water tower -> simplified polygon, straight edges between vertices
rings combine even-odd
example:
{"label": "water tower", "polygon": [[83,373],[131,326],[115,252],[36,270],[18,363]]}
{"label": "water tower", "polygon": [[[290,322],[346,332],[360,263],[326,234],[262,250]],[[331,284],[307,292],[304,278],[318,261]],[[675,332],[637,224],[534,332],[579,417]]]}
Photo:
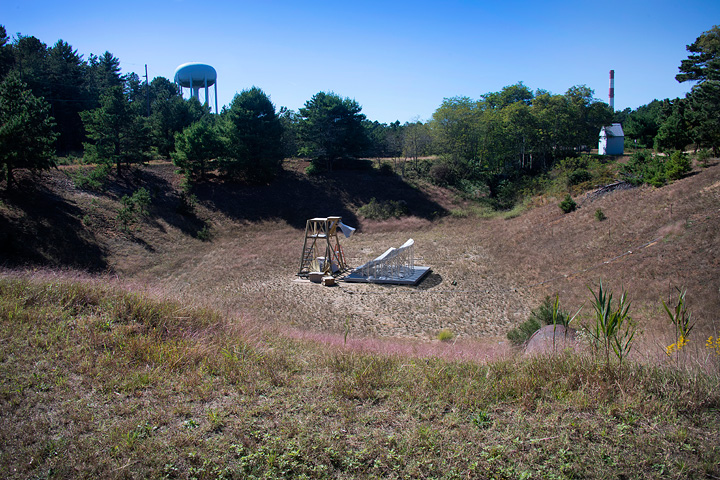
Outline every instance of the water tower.
{"label": "water tower", "polygon": [[182,88],[190,88],[191,92],[191,96],[199,100],[199,90],[204,87],[205,91],[205,104],[209,105],[208,96],[208,87],[215,85],[215,106],[216,114],[218,113],[217,96],[217,74],[215,69],[210,65],[199,63],[186,63],[176,67],[174,78],[175,83],[180,87],[180,91],[182,96]]}

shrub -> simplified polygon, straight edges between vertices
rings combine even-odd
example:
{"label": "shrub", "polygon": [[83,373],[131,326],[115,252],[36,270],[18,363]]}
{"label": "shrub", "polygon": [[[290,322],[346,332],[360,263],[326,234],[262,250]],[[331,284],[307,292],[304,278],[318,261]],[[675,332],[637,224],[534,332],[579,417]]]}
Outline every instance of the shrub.
{"label": "shrub", "polygon": [[697,152],[697,159],[699,163],[700,163],[702,167],[706,168],[710,165],[708,161],[711,157],[712,156],[710,150],[706,149],[702,149]]}
{"label": "shrub", "polygon": [[674,151],[665,164],[665,172],[668,179],[673,181],[681,178],[692,170],[691,162],[687,155],[680,151]]}
{"label": "shrub", "polygon": [[198,201],[197,196],[186,191],[182,191],[180,194],[179,202],[176,208],[177,212],[183,215],[191,215],[193,214]]}
{"label": "shrub", "polygon": [[130,225],[137,221],[137,214],[143,215],[147,215],[147,208],[151,202],[151,198],[149,192],[144,188],[140,188],[130,196],[126,195],[121,198],[121,202],[123,206],[119,211],[117,217],[122,224],[122,229],[127,231]]}
{"label": "shrub", "polygon": [[507,333],[507,337],[513,345],[522,345],[542,326],[535,318],[530,318]]}
{"label": "shrub", "polygon": [[312,161],[308,167],[306,167],[305,171],[306,175],[311,176],[315,176],[319,175],[322,171],[322,167],[321,167],[314,161]]}
{"label": "shrub", "polygon": [[435,163],[430,167],[429,174],[430,180],[435,184],[441,186],[446,186],[454,184],[456,182],[455,173],[451,165],[445,161],[441,161],[436,163]]}
{"label": "shrub", "polygon": [[99,191],[104,190],[106,183],[112,168],[109,164],[101,164],[88,170],[79,170],[75,173],[71,175],[74,183],[77,188],[84,190],[88,190]]}
{"label": "shrub", "polygon": [[358,209],[358,214],[368,219],[381,220],[385,220],[393,217],[398,218],[409,214],[409,210],[405,201],[391,201],[393,200],[379,202],[373,197],[368,204],[364,205]]}
{"label": "shrub", "polygon": [[621,173],[627,182],[633,185],[639,185],[646,183],[656,187],[661,187],[667,182],[667,178],[665,168],[665,164],[662,158],[654,155],[649,150],[641,150],[634,153],[628,163],[622,167]]}
{"label": "shrub", "polygon": [[454,336],[453,332],[447,329],[444,329],[439,332],[437,336],[438,340],[445,342],[451,340],[455,337]]}
{"label": "shrub", "polygon": [[571,198],[570,194],[567,194],[563,201],[559,204],[559,208],[566,214],[576,210],[577,209],[577,205],[575,201]]}
{"label": "shrub", "polygon": [[544,325],[563,325],[567,327],[573,320],[577,314],[571,318],[568,312],[561,309],[559,305],[559,297],[557,294],[554,300],[548,295],[536,309],[532,310],[528,319],[517,327],[508,332],[507,337],[514,345],[521,345],[528,341],[531,336]]}
{"label": "shrub", "polygon": [[383,175],[389,176],[393,174],[394,172],[393,167],[390,163],[386,162],[382,162],[378,168],[379,172]]}
{"label": "shrub", "polygon": [[205,225],[202,229],[198,231],[196,237],[200,240],[204,242],[209,241],[211,238],[211,233],[210,229],[208,225]]}
{"label": "shrub", "polygon": [[607,217],[606,216],[602,210],[598,208],[595,212],[595,216],[596,220],[600,221],[604,221]]}
{"label": "shrub", "polygon": [[591,173],[586,169],[580,169],[569,172],[567,183],[569,187],[580,184],[585,182],[589,182],[592,178]]}
{"label": "shrub", "polygon": [[536,309],[532,310],[530,317],[535,319],[543,325],[549,325],[558,324],[566,326],[568,325],[571,319],[568,312],[559,308],[559,297],[557,294],[554,300],[551,296],[546,296],[543,302]]}

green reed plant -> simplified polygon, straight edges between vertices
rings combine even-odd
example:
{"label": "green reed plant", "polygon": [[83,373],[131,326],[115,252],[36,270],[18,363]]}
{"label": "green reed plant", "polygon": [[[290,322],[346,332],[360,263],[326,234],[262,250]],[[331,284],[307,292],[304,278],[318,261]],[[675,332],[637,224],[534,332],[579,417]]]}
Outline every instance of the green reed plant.
{"label": "green reed plant", "polygon": [[686,298],[687,289],[677,288],[678,298],[672,311],[663,299],[662,303],[665,311],[674,327],[675,333],[675,342],[666,348],[666,353],[669,357],[675,354],[676,365],[679,366],[680,350],[684,347],[688,340],[689,335],[694,326],[692,318],[692,314],[687,307]]}
{"label": "green reed plant", "polygon": [[636,328],[634,323],[629,315],[630,302],[627,297],[627,293],[623,291],[620,298],[615,307],[613,307],[613,294],[604,288],[601,281],[597,293],[588,287],[594,297],[593,304],[595,312],[594,322],[587,329],[596,352],[602,352],[605,360],[606,367],[610,368],[610,352],[614,352],[621,364],[631,350]]}

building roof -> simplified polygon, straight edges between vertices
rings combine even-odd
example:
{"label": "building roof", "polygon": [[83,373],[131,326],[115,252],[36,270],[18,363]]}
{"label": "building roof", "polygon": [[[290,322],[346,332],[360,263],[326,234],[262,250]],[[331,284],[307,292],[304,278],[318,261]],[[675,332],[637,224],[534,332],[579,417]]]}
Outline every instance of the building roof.
{"label": "building roof", "polygon": [[624,133],[622,127],[620,123],[614,123],[609,126],[603,126],[600,132],[600,136],[615,137],[624,137]]}

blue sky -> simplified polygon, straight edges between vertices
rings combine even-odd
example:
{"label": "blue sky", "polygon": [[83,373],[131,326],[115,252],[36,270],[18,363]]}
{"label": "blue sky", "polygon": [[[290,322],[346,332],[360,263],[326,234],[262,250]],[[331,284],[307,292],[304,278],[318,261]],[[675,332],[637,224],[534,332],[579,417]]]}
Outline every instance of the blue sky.
{"label": "blue sky", "polygon": [[21,0],[2,0],[0,22],[10,34],[33,35],[50,46],[62,38],[85,56],[109,51],[120,59],[123,72],[143,74],[146,63],[150,77],[162,76],[172,79],[176,66],[190,61],[210,64],[218,71],[218,104],[228,105],[236,93],[254,85],[263,89],[276,105],[296,110],[320,90],[356,99],[369,119],[384,122],[429,119],[445,97],[460,96],[474,98],[520,81],[533,90],[540,88],[562,94],[571,86],[583,84],[593,89],[597,98],[607,101],[609,69],[615,69],[615,108],[636,108],[655,99],[682,97],[692,86],[674,81],[680,61],[688,56],[685,46],[716,24],[720,24],[720,1],[641,1],[611,2],[560,1],[375,1],[350,2],[269,0],[265,1],[126,0],[121,2]]}

